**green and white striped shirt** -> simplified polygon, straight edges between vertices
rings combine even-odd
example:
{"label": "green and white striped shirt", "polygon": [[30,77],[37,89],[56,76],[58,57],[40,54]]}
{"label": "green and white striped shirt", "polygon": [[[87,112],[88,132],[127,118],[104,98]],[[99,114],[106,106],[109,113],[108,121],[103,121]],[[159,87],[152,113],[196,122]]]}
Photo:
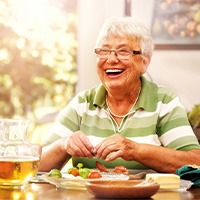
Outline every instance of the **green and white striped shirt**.
{"label": "green and white striped shirt", "polygon": [[[77,94],[72,100],[60,113],[53,132],[48,137],[46,144],[50,143],[61,137],[65,137],[67,135],[79,130],[86,134],[94,146],[105,138],[114,134],[114,133],[118,133],[129,139],[139,143],[156,145],[178,150],[183,150],[200,149],[200,146],[194,134],[187,118],[186,112],[179,100],[179,98],[171,91],[163,87],[159,86],[142,76],[141,79],[141,90],[140,95],[136,104],[128,115],[124,117],[119,127],[108,111],[106,101],[106,89],[101,85],[86,91]],[[108,163],[100,160],[105,166],[112,168],[118,165],[123,165],[129,169],[148,169],[140,163],[133,161],[126,161],[120,158],[116,160]],[[75,167],[81,161],[85,167],[94,168],[95,164],[96,158],[91,159],[85,158],[72,158]]]}

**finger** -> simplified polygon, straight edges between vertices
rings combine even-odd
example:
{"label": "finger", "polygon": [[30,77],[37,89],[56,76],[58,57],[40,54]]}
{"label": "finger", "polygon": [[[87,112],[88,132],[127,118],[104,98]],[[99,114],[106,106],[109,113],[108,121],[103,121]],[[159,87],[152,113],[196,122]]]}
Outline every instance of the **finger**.
{"label": "finger", "polygon": [[84,157],[84,153],[82,151],[80,147],[75,144],[70,144],[70,146],[68,148],[68,152],[71,156],[76,157]]}
{"label": "finger", "polygon": [[92,152],[94,148],[94,147],[88,138],[84,135],[80,135],[79,139],[81,144],[81,149],[83,153],[85,156],[86,157],[92,158],[94,155]]}
{"label": "finger", "polygon": [[87,157],[92,158],[93,156],[92,152],[91,152],[93,148],[93,147],[89,141],[88,142],[87,138],[83,137],[79,137],[78,139],[77,137],[77,144],[76,142],[74,147],[76,151],[77,150],[76,152],[79,157]]}
{"label": "finger", "polygon": [[87,157],[92,158],[93,156],[89,150],[88,152],[88,149],[83,145],[79,145],[77,146],[76,144],[72,144],[70,148],[69,147],[68,152],[71,156],[78,157]]}
{"label": "finger", "polygon": [[113,141],[117,140],[114,138],[117,138],[119,134],[115,134],[111,136],[110,136],[102,141],[94,147],[93,152],[93,154],[97,154],[98,151],[99,153],[102,149],[101,148],[105,145],[106,145],[107,142]]}
{"label": "finger", "polygon": [[101,151],[99,150],[102,145],[103,147],[103,143],[106,141],[104,140],[102,141],[98,144],[96,145],[92,151],[92,152],[95,156],[97,154],[97,150],[99,152]]}
{"label": "finger", "polygon": [[102,145],[98,150],[96,156],[99,158],[104,159],[112,152],[117,150],[116,147],[116,143],[114,142],[105,142],[107,143],[103,143]]}
{"label": "finger", "polygon": [[105,161],[108,162],[112,161],[123,156],[123,151],[122,150],[118,150],[118,151],[113,152],[106,157]]}
{"label": "finger", "polygon": [[80,142],[85,146],[85,149],[86,147],[88,151],[93,152],[91,151],[95,148],[94,147],[87,136],[83,135],[80,135],[79,140],[80,138]]}
{"label": "finger", "polygon": [[66,151],[71,155],[75,157],[87,157],[92,158],[93,156],[91,152],[91,151],[93,148],[92,144],[89,141],[87,137],[79,132],[80,133],[77,133],[72,136],[71,136],[70,140],[67,141],[66,147]]}

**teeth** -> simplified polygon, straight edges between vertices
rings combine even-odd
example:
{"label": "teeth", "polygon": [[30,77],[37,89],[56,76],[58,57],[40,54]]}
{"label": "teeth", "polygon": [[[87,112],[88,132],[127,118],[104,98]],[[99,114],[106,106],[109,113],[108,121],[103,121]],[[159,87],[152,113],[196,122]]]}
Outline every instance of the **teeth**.
{"label": "teeth", "polygon": [[119,73],[123,71],[124,70],[114,69],[109,69],[105,71],[107,72],[105,73]]}

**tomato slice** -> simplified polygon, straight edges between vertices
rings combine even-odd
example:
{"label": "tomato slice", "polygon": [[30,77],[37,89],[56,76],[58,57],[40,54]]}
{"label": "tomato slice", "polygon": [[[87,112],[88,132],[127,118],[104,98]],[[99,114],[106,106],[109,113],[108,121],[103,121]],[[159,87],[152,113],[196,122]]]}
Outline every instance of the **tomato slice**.
{"label": "tomato slice", "polygon": [[120,165],[121,166],[116,166],[113,171],[116,173],[127,173],[128,171],[125,167]]}
{"label": "tomato slice", "polygon": [[102,178],[102,176],[99,172],[94,171],[90,172],[90,174],[88,176],[89,179],[97,179]]}

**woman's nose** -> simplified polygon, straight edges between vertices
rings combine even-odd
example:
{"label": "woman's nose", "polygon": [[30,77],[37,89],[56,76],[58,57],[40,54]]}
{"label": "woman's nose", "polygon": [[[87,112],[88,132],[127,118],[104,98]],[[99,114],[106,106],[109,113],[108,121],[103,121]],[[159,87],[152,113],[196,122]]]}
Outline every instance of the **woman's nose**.
{"label": "woman's nose", "polygon": [[116,52],[112,51],[112,53],[111,51],[107,58],[107,61],[105,61],[109,64],[115,63],[119,61],[117,57],[117,56]]}

